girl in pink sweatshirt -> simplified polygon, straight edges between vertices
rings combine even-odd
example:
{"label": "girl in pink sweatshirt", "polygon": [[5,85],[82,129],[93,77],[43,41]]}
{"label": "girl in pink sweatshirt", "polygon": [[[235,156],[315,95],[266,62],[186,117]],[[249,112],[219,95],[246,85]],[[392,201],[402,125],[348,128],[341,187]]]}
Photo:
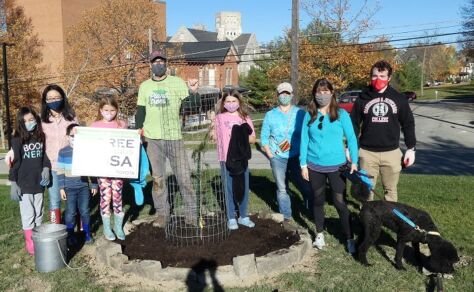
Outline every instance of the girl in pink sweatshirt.
{"label": "girl in pink sweatshirt", "polygon": [[[109,178],[98,178],[98,181],[100,193],[100,211],[103,223],[103,230],[105,238],[112,241],[116,239],[125,240],[125,235],[123,231],[123,225],[124,213],[122,210],[122,197],[123,179]],[[97,120],[91,124],[91,127],[117,129],[127,129],[127,122],[118,118],[118,113],[119,107],[117,101],[112,97],[103,97],[99,104],[99,111]],[[114,230],[115,234],[112,232],[110,219],[111,215],[110,205],[111,201],[113,205],[114,221]]]}

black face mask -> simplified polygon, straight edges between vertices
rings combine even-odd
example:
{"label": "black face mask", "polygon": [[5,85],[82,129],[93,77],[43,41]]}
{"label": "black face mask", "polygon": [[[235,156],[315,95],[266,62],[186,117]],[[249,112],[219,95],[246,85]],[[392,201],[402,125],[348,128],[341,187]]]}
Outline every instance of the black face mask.
{"label": "black face mask", "polygon": [[155,76],[159,77],[163,77],[161,76],[165,75],[167,69],[166,64],[152,64],[152,72]]}

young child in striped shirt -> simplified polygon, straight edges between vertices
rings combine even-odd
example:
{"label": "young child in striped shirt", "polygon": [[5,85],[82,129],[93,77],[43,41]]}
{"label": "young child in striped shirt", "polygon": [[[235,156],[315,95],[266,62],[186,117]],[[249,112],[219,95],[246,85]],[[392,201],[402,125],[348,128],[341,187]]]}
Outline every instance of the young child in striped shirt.
{"label": "young child in striped shirt", "polygon": [[68,234],[68,245],[72,246],[77,244],[77,240],[74,233],[74,228],[76,215],[76,211],[78,208],[80,214],[83,230],[85,234],[85,244],[92,243],[93,239],[90,230],[90,220],[89,203],[90,193],[95,196],[97,193],[97,184],[94,178],[91,182],[88,177],[80,176],[73,176],[71,172],[72,170],[72,159],[73,153],[75,128],[79,124],[72,124],[67,127],[66,132],[69,141],[69,145],[63,148],[59,151],[57,165],[57,170],[60,193],[62,200],[66,200],[66,207],[65,218]]}

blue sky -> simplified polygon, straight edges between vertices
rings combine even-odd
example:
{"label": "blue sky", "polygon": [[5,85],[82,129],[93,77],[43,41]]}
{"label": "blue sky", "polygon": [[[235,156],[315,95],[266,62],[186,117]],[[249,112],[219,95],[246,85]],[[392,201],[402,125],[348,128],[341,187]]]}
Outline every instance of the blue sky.
{"label": "blue sky", "polygon": [[[283,34],[291,25],[291,0],[178,0],[167,0],[167,35],[173,35],[182,26],[191,27],[195,24],[203,24],[211,31],[215,31],[214,19],[217,12],[224,11],[239,11],[242,15],[242,28],[245,33],[252,32],[256,33],[257,40],[264,43],[270,41]],[[374,17],[376,27],[365,34],[369,36],[384,34],[403,33],[392,35],[391,39],[396,39],[424,35],[428,33],[448,33],[461,30],[460,25],[460,7],[466,4],[468,0],[380,0],[380,9]],[[301,9],[300,16],[300,27],[305,27],[312,19]],[[436,41],[455,41],[457,36],[438,37]],[[361,0],[351,0],[351,5],[355,8],[360,7]],[[395,45],[404,45],[409,42],[400,42]],[[372,38],[365,38],[361,41],[368,41]]]}

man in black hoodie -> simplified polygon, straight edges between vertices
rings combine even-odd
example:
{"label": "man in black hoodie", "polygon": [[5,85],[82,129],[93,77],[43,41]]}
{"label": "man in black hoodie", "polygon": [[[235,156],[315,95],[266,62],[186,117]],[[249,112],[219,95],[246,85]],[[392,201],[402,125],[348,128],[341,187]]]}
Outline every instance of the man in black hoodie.
{"label": "man in black hoodie", "polygon": [[[398,92],[389,85],[392,73],[392,66],[387,61],[377,61],[370,70],[371,81],[370,85],[362,91],[361,97],[356,100],[351,115],[355,132],[359,139],[359,159],[361,168],[367,170],[368,174],[374,177],[375,184],[380,173],[386,201],[397,201],[397,186],[403,162],[405,167],[411,166],[415,160],[415,147],[416,143],[414,118],[406,97]],[[400,130],[402,131],[407,149],[403,156],[399,146]],[[373,200],[373,193],[369,199]]]}

